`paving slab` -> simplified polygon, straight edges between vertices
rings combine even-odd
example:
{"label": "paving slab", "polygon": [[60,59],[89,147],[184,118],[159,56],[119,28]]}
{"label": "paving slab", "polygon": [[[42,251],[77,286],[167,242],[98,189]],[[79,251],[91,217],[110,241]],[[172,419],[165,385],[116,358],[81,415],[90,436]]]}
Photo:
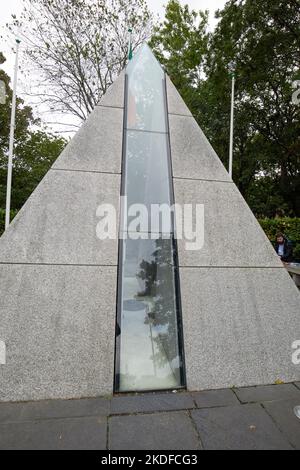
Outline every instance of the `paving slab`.
{"label": "paving slab", "polygon": [[122,144],[123,118],[123,109],[96,106],[79,130],[74,136],[54,163],[52,168],[59,169],[106,172],[113,173],[121,173]]}
{"label": "paving slab", "polygon": [[[192,210],[191,216],[189,221],[198,234],[198,246],[188,245],[184,237],[178,240],[178,248],[179,266],[196,267],[210,266],[219,267],[244,267],[248,266],[275,267],[284,269],[270,242],[245,201],[235,185],[227,182],[190,180],[173,178],[175,200],[177,205],[191,204]],[[195,205],[204,205],[204,225],[199,214]],[[178,209],[176,219],[180,220],[180,213]],[[203,239],[200,233],[203,229]],[[289,274],[285,273],[288,279]]]}
{"label": "paving slab", "polygon": [[40,420],[44,419],[91,416],[108,416],[110,411],[110,400],[103,398],[93,398],[89,399],[61,400],[52,400],[32,402],[22,403],[0,403],[0,425],[5,423],[14,422]]}
{"label": "paving slab", "polygon": [[50,399],[63,399],[107,396],[113,392],[115,309],[117,270],[115,267],[31,265],[0,265],[0,285],[6,293],[0,304],[0,339],[6,342],[6,364],[0,367],[0,402],[14,402]]}
{"label": "paving slab", "polygon": [[196,430],[187,412],[176,412],[162,413],[128,416],[117,416],[109,418],[109,443],[108,445],[110,450],[177,450],[200,449],[201,447]]}
{"label": "paving slab", "polygon": [[120,188],[120,175],[89,172],[50,170],[42,180],[0,239],[0,263],[77,264],[100,265],[117,265],[118,239],[110,239],[100,240],[97,236],[97,227],[101,218],[97,213],[98,207],[103,204],[113,204],[118,213]]}
{"label": "paving slab", "polygon": [[289,450],[293,449],[286,438],[283,435],[263,408],[258,404],[225,407],[196,410],[191,412],[202,441],[204,448],[210,450]]}
{"label": "paving slab", "polygon": [[300,391],[292,384],[281,384],[279,385],[269,385],[252,387],[236,388],[235,392],[239,399],[243,403],[258,402],[280,400],[298,398],[300,402]]}
{"label": "paving slab", "polygon": [[[235,268],[180,268],[180,281],[187,382],[188,391],[219,389],[237,387],[247,387],[251,385],[275,383],[278,378],[286,383],[299,380],[300,368],[292,363],[291,356],[293,351],[291,346],[295,338],[300,337],[299,306],[300,297],[295,286],[284,269],[256,268],[251,269]],[[284,296],[288,295],[288,304]]]}
{"label": "paving slab", "polygon": [[171,80],[167,75],[166,77],[167,96],[168,112],[170,114],[177,114],[181,115],[192,116],[191,112],[190,111],[174,85]]}
{"label": "paving slab", "polygon": [[[300,421],[294,414],[293,410],[300,402],[299,397],[287,400],[266,401],[261,404],[240,404],[231,389],[172,394],[166,393],[120,396],[109,398],[95,398],[75,400],[49,400],[24,403],[0,403],[0,449],[105,449],[107,441],[107,429],[109,429],[109,449],[134,450],[139,449],[160,450],[167,449],[174,450],[197,449],[203,447],[209,449],[300,449]],[[288,394],[291,388],[279,386]],[[177,407],[185,407],[185,410],[175,411]],[[191,408],[196,404],[203,409]],[[262,387],[252,387],[253,390]],[[110,413],[114,415],[107,418]]]}
{"label": "paving slab", "polygon": [[286,437],[295,449],[300,450],[300,419],[295,416],[294,409],[296,406],[300,406],[300,397],[299,399],[294,399],[285,401],[267,402],[262,404],[268,413],[273,419],[278,427],[281,431]]}
{"label": "paving slab", "polygon": [[98,104],[99,106],[118,107],[122,108],[124,105],[124,98],[125,76],[125,71],[123,70],[118,77],[108,89],[101,99]]}
{"label": "paving slab", "polygon": [[173,177],[179,178],[215,180],[232,182],[231,178],[206,137],[201,129],[198,125],[195,119],[187,116],[175,115],[169,114],[170,139],[172,159],[172,163]]}
{"label": "paving slab", "polygon": [[198,408],[204,408],[224,406],[234,405],[238,405],[239,401],[234,393],[231,389],[219,389],[221,390],[216,390],[197,392],[193,392],[192,395],[195,401]]}
{"label": "paving slab", "polygon": [[300,382],[295,382],[294,384],[296,387],[300,389]]}
{"label": "paving slab", "polygon": [[162,393],[160,394],[148,394],[132,396],[117,396],[112,398],[111,405],[111,414],[124,414],[150,412],[189,409],[194,408],[195,406],[193,399],[190,394],[182,393]]}
{"label": "paving slab", "polygon": [[106,448],[107,419],[102,417],[91,417],[87,418],[81,418],[59,419],[30,422],[5,424],[0,426],[0,449],[5,450],[101,450]]}

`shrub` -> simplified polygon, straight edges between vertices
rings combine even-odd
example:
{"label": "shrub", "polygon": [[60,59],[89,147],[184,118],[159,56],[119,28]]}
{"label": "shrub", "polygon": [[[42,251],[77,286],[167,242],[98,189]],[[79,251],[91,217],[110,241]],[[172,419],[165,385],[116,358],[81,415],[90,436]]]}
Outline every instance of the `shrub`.
{"label": "shrub", "polygon": [[260,219],[259,222],[270,241],[275,242],[276,232],[282,232],[287,238],[293,242],[293,248],[294,258],[300,260],[300,218],[295,218],[283,217],[285,218],[265,219]]}

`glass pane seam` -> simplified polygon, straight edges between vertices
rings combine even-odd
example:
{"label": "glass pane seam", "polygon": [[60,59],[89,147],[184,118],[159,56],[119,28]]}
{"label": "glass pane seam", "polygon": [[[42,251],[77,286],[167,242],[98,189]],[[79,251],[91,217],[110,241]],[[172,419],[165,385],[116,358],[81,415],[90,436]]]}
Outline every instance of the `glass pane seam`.
{"label": "glass pane seam", "polygon": [[145,129],[130,128],[126,128],[124,129],[128,132],[141,132],[155,134],[163,135],[167,135],[169,133],[166,131],[156,131]]}

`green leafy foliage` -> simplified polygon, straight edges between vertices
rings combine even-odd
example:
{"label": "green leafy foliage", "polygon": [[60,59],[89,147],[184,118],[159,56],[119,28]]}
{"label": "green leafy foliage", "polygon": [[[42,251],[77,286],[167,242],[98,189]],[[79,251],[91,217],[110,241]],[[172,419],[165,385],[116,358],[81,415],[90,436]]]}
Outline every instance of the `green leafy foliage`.
{"label": "green leafy foliage", "polygon": [[165,18],[163,22],[155,26],[153,34],[149,43],[160,63],[164,65],[171,79],[191,110],[196,110],[197,98],[195,92],[200,83],[204,65],[204,59],[207,53],[209,35],[206,30],[208,21],[208,11],[202,12],[190,11],[187,5],[183,6],[176,0],[170,0],[166,6]]}
{"label": "green leafy foliage", "polygon": [[300,78],[300,13],[299,2],[295,0],[229,0],[221,11],[216,12],[219,22],[213,33],[207,33],[207,18],[205,12],[193,12],[175,0],[170,0],[166,6],[166,20],[157,27],[151,43],[185,101],[226,167],[228,163],[231,86],[230,64],[235,63],[236,88],[235,99],[234,155],[233,179],[256,215],[260,217],[274,217],[279,211],[288,216],[300,216],[300,105],[292,102],[293,82]]}
{"label": "green leafy foliage", "polygon": [[[59,137],[38,128],[40,121],[33,119],[32,109],[28,106],[24,106],[24,101],[17,97],[14,151],[11,202],[11,217],[13,217],[22,206],[45,174],[66,145],[66,139]],[[6,93],[7,97],[4,105],[0,105],[0,212],[0,233],[4,228],[6,196],[8,150],[10,117],[11,113],[12,91],[10,87],[10,80],[6,73],[0,69],[0,80],[4,81],[6,85]],[[4,57],[2,53],[0,57],[3,64]]]}
{"label": "green leafy foliage", "polygon": [[[273,209],[272,215],[284,207],[287,214],[300,215],[300,106],[292,103],[293,81],[300,77],[300,33],[299,28],[300,14],[299,3],[294,1],[268,0],[228,1],[225,8],[218,14],[220,21],[211,39],[207,67],[208,82],[215,84],[210,99],[214,100],[217,83],[223,83],[227,89],[227,113],[225,105],[225,92],[220,84],[218,95],[221,104],[215,107],[217,114],[223,116],[223,122],[229,122],[230,80],[228,73],[228,64],[234,59],[236,66],[236,105],[234,163],[234,179],[249,203],[255,199],[251,195],[252,189],[256,190],[255,196],[264,202],[257,189],[257,179],[262,176],[267,177],[264,185],[270,182],[269,192],[276,192],[281,206]],[[228,125],[221,130],[217,140],[218,151],[225,163],[228,153],[225,145],[220,145],[220,134],[224,136],[223,143],[228,133]],[[210,115],[208,125],[215,116]],[[213,143],[216,138],[211,134]]]}
{"label": "green leafy foliage", "polygon": [[267,236],[271,242],[274,242],[277,232],[282,232],[287,238],[293,242],[293,252],[296,259],[300,260],[300,218],[292,218],[285,217],[281,218],[269,219],[267,218],[258,220],[260,223]]}
{"label": "green leafy foliage", "polygon": [[[1,236],[5,229],[5,209],[4,209],[0,207],[0,236]],[[16,215],[18,211],[16,210],[11,210],[10,213],[10,221],[12,221],[15,216]]]}
{"label": "green leafy foliage", "polygon": [[[65,138],[57,137],[43,131],[38,130],[36,131],[29,131],[23,136],[22,141],[17,142],[15,148],[15,153],[13,161],[13,175],[12,184],[11,207],[14,209],[20,209],[40,181],[49,169],[66,144]],[[0,156],[0,207],[5,208],[6,190],[7,164],[7,155]]]}

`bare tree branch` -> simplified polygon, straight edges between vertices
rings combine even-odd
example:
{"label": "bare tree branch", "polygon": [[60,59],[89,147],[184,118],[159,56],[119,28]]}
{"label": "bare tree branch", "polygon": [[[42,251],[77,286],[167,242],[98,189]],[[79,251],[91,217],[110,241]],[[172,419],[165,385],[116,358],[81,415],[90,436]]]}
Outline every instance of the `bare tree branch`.
{"label": "bare tree branch", "polygon": [[20,21],[16,20],[8,28],[21,27],[22,34],[21,38],[26,47],[24,67],[30,77],[31,85],[36,90],[28,94],[39,99],[41,103],[46,104],[56,112],[72,114],[83,121],[88,115],[124,67],[126,63],[128,54],[128,27],[133,28],[133,49],[135,49],[150,36],[152,25],[152,16],[149,11],[145,0],[23,0],[24,10]]}

